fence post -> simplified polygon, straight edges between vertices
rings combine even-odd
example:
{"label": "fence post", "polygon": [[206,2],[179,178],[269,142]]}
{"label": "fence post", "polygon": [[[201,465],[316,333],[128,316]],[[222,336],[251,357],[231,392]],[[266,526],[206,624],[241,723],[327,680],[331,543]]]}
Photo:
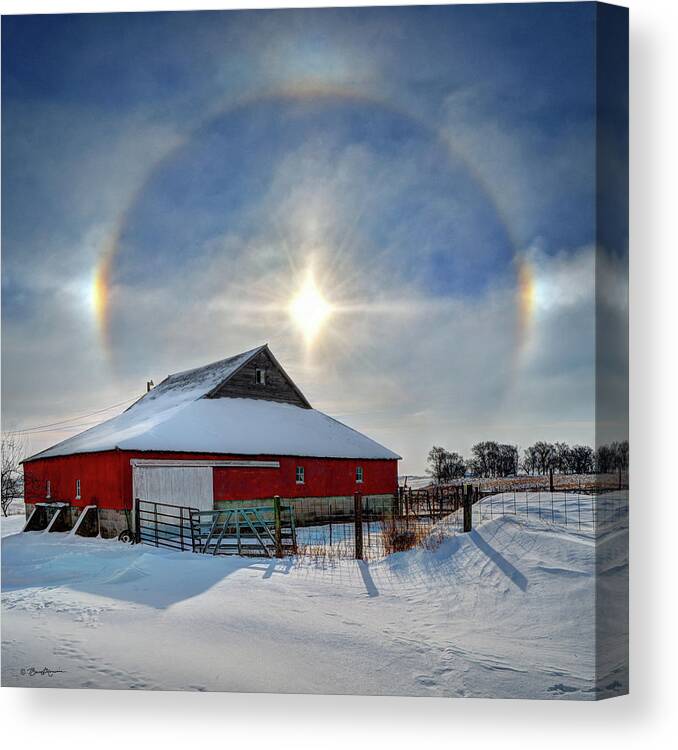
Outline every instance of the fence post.
{"label": "fence post", "polygon": [[354,495],[354,519],[355,541],[355,559],[362,560],[363,558],[363,539],[362,516],[362,498],[361,493],[357,492]]}
{"label": "fence post", "polygon": [[472,529],[472,509],[473,487],[469,484],[466,489],[465,496],[463,502],[463,532],[468,534]]}
{"label": "fence post", "polygon": [[549,484],[550,492],[553,493],[554,489],[553,468],[549,468]]}
{"label": "fence post", "polygon": [[276,495],[273,500],[275,529],[275,552],[277,558],[283,558],[282,535],[281,508],[281,501],[280,496]]}

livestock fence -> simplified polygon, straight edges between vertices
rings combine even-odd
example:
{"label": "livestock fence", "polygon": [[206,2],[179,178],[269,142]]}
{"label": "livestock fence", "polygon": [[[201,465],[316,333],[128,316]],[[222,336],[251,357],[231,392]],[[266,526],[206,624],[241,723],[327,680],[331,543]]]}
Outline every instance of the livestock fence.
{"label": "livestock fence", "polygon": [[371,497],[356,493],[353,498],[329,498],[305,499],[302,507],[276,497],[267,505],[206,510],[140,501],[136,502],[137,540],[146,544],[213,555],[273,556],[296,555],[319,559],[353,558],[371,560],[418,546],[433,547],[448,534],[468,532],[483,522],[504,516],[517,516],[575,530],[595,531],[626,521],[628,514],[628,492],[610,488],[583,488],[569,491],[544,489],[542,485],[507,489],[505,485],[471,484],[466,483],[417,489],[402,487],[392,496]]}
{"label": "livestock fence", "polygon": [[515,490],[496,493],[486,488],[480,492],[482,501],[476,508],[474,514],[474,524],[506,515],[522,516],[528,519],[532,517],[544,522],[579,530],[598,531],[627,520],[629,507],[628,491],[608,489],[591,492],[546,491],[538,487],[536,490]]}
{"label": "livestock fence", "polygon": [[204,554],[279,557],[296,552],[296,543],[294,513],[290,505],[283,504],[279,498],[275,498],[270,506],[235,507],[226,509],[202,510],[186,506],[139,500],[135,500],[135,515],[136,541],[158,547]]}
{"label": "livestock fence", "polygon": [[305,505],[304,521],[297,518],[297,550],[300,555],[321,558],[346,558],[375,559],[425,543],[437,524],[444,523],[463,531],[465,511],[468,531],[471,523],[470,508],[480,497],[477,489],[468,485],[433,488],[428,490],[409,490],[401,487],[393,496],[372,498],[356,493],[351,507],[344,503],[339,506],[331,499],[315,498],[310,506]]}
{"label": "livestock fence", "polygon": [[[470,486],[443,488],[434,492],[413,492],[400,491],[392,496],[371,497],[356,493],[350,500],[345,498],[305,500],[298,513],[296,506],[277,497],[268,505],[200,510],[192,507],[140,500],[135,501],[135,541],[149,545],[204,554],[280,557],[291,554],[312,557],[375,559],[396,551],[408,549],[424,541],[436,523],[446,519],[448,525],[458,522],[460,529],[471,526],[470,506],[479,499],[479,493]],[[461,508],[466,509],[460,518],[456,512]]]}

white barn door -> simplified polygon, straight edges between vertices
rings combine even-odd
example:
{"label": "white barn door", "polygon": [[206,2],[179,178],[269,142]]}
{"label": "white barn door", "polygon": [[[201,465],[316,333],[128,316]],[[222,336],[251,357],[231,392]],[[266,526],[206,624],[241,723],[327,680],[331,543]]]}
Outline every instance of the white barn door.
{"label": "white barn door", "polygon": [[133,491],[135,499],[180,506],[187,506],[203,510],[214,510],[212,466],[185,466],[133,465]]}

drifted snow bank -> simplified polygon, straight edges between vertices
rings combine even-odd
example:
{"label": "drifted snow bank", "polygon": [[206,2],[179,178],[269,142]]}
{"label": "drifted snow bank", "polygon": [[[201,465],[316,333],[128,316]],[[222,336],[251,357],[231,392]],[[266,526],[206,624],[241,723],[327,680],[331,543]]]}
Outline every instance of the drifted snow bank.
{"label": "drifted snow bank", "polygon": [[[397,554],[370,565],[342,560],[323,566],[302,559],[273,561],[207,557],[95,539],[76,539],[60,534],[10,534],[3,538],[3,684],[39,686],[508,697],[594,699],[627,690],[624,642],[626,638],[624,580],[627,571],[626,528],[619,523],[599,536],[598,568],[612,593],[605,623],[614,631],[597,682],[594,653],[594,533],[590,530],[578,531],[516,515],[485,521],[470,535],[447,535],[434,550],[421,549]],[[20,673],[32,667],[65,670],[51,676]]]}

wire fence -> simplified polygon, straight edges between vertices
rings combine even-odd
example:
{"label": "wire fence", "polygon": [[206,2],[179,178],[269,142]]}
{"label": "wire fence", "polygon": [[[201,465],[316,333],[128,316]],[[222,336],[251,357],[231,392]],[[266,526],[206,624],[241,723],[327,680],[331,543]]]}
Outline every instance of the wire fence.
{"label": "wire fence", "polygon": [[474,509],[474,524],[505,515],[523,516],[528,519],[532,517],[548,523],[583,530],[598,531],[624,520],[628,517],[628,492],[611,490],[597,493],[552,492],[539,489],[535,491],[517,491],[498,493],[481,493],[483,499]]}
{"label": "wire fence", "polygon": [[[465,489],[460,486],[423,490],[401,489],[394,496],[386,496],[330,499],[318,498],[295,505],[297,551],[299,555],[320,558],[353,558],[358,556],[368,560],[378,558],[425,543],[436,524],[444,520],[448,527],[462,523],[456,513],[461,508]],[[356,547],[357,532],[360,537]]]}
{"label": "wire fence", "polygon": [[306,522],[297,525],[297,554],[318,558],[351,558],[359,556],[367,560],[379,559],[389,554],[418,546],[434,547],[447,535],[464,532],[464,493],[470,491],[470,522],[473,529],[485,522],[504,516],[514,516],[572,530],[598,532],[628,519],[628,492],[616,490],[585,492],[548,491],[541,488],[496,492],[489,488],[452,486],[421,489],[402,488],[388,503],[382,499],[371,504],[369,497],[362,498],[362,517],[359,524],[362,531],[361,554],[356,554],[356,521],[353,509],[347,503],[337,515],[333,501],[314,500],[314,517],[308,512]]}
{"label": "wire fence", "polygon": [[[434,548],[448,535],[469,531],[497,518],[512,516],[571,530],[597,532],[628,520],[628,493],[623,490],[588,492],[549,491],[540,486],[500,491],[486,484],[437,486],[420,489],[400,487],[394,495],[362,496],[289,500],[284,504],[276,496],[271,507],[243,508],[223,508],[205,512],[143,501],[136,502],[136,525],[139,541],[175,549],[227,554],[297,555],[308,558],[325,559],[354,558],[372,560],[415,547]],[[195,514],[208,520],[196,525]],[[273,541],[272,546],[266,543],[267,536]]]}

